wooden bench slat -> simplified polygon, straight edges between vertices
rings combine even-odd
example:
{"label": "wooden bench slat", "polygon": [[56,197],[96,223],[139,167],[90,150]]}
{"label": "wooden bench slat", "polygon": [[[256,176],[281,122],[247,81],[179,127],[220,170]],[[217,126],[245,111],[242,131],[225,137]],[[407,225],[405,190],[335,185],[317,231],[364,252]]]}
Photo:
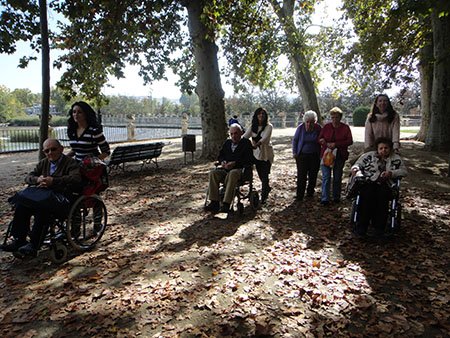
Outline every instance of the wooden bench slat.
{"label": "wooden bench slat", "polygon": [[165,144],[162,142],[157,142],[155,143],[148,143],[138,144],[124,145],[116,147],[113,151],[110,157],[108,164],[110,171],[113,167],[117,167],[122,164],[122,168],[124,171],[124,163],[143,160],[144,162],[142,166],[147,162],[154,160],[156,166],[158,166],[157,159],[162,153],[162,149]]}

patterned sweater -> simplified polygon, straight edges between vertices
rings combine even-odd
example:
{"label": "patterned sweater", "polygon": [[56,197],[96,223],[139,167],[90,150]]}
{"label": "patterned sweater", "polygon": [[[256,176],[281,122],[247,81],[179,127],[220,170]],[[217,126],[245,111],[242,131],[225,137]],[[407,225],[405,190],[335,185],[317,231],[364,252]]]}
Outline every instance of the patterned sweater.
{"label": "patterned sweater", "polygon": [[69,142],[70,146],[75,153],[75,160],[80,161],[85,157],[89,155],[97,156],[101,153],[105,153],[110,154],[110,149],[109,145],[106,140],[103,133],[100,128],[94,127],[87,127],[80,137],[78,137],[75,131],[68,135],[70,141]]}

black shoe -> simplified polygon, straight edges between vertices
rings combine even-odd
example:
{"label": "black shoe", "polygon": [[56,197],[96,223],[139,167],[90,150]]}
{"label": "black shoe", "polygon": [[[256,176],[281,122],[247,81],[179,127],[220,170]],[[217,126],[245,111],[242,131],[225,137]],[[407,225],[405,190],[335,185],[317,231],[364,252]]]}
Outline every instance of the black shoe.
{"label": "black shoe", "polygon": [[319,203],[323,206],[328,206],[329,205],[329,201],[322,201]]}
{"label": "black shoe", "polygon": [[212,201],[206,206],[205,206],[204,210],[207,211],[215,213],[219,212],[220,208],[220,205],[218,201]]}
{"label": "black shoe", "polygon": [[25,241],[21,241],[16,239],[17,240],[13,240],[11,243],[7,244],[2,244],[0,247],[0,249],[6,252],[14,252],[16,251],[21,247],[27,244],[27,242]]}
{"label": "black shoe", "polygon": [[225,213],[229,213],[230,211],[230,204],[226,203],[223,203],[222,207],[220,208],[220,212]]}
{"label": "black shoe", "polygon": [[19,248],[17,252],[16,251],[14,256],[19,258],[32,257],[36,257],[37,255],[37,250],[34,246],[33,244],[29,243]]}
{"label": "black shoe", "polygon": [[339,199],[334,199],[333,202],[336,204],[338,204],[342,201]]}
{"label": "black shoe", "polygon": [[310,193],[306,193],[308,194],[305,196],[309,197],[313,197],[314,193],[314,192]]}

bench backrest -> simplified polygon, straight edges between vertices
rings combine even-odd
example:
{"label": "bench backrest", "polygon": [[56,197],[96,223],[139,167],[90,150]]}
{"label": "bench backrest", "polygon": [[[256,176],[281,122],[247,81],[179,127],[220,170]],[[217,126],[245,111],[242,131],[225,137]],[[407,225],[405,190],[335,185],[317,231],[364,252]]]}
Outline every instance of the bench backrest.
{"label": "bench backrest", "polygon": [[109,164],[121,163],[129,161],[135,161],[143,159],[149,159],[159,157],[162,151],[164,144],[163,142],[158,142],[154,143],[135,144],[116,147],[111,155],[110,159]]}

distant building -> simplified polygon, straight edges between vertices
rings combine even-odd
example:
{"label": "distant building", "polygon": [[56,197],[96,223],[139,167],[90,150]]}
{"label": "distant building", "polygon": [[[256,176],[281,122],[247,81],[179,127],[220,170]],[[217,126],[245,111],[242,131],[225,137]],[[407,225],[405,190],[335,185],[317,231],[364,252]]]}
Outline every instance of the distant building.
{"label": "distant building", "polygon": [[[41,105],[36,104],[31,107],[29,107],[25,108],[25,112],[29,115],[41,115]],[[53,115],[61,115],[61,113],[56,111],[56,106],[54,105],[50,105],[49,108],[49,113]]]}

